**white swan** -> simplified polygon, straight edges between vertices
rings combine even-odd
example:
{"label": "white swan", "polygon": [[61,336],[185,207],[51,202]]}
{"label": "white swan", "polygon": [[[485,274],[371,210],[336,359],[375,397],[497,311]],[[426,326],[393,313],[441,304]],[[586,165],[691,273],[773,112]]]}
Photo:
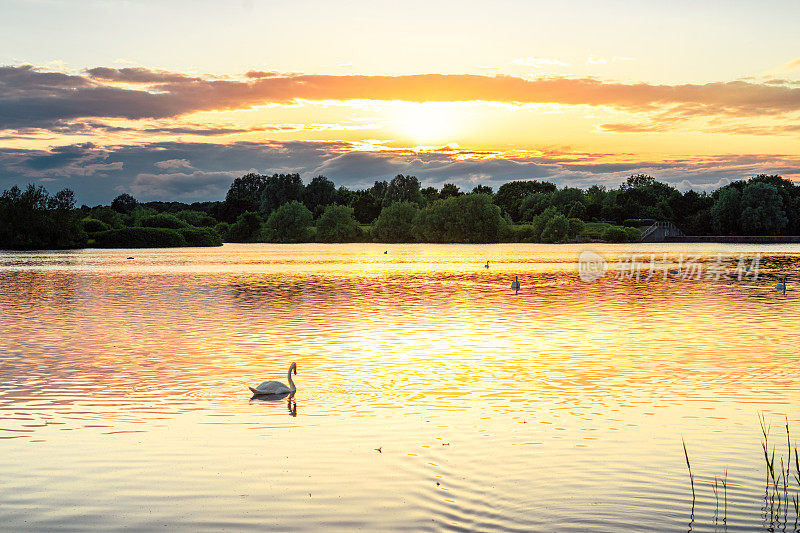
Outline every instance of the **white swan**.
{"label": "white swan", "polygon": [[277,381],[267,381],[262,383],[255,388],[249,387],[254,395],[277,395],[288,394],[296,392],[296,388],[292,378],[292,373],[297,374],[297,366],[295,362],[292,362],[287,375],[289,386]]}
{"label": "white swan", "polygon": [[520,289],[520,283],[518,280],[518,276],[515,276],[515,280],[512,282],[511,287],[512,290],[519,291]]}

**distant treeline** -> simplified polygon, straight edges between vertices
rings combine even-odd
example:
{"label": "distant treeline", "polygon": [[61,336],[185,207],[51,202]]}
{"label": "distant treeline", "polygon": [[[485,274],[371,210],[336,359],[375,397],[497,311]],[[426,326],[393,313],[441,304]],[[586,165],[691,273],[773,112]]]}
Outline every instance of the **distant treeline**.
{"label": "distant treeline", "polygon": [[596,185],[585,190],[534,180],[510,181],[496,190],[480,184],[467,193],[454,184],[423,188],[415,176],[398,175],[390,181],[376,181],[371,188],[355,190],[339,187],[322,175],[305,185],[298,174],[249,174],[234,180],[224,200],[187,204],[179,202],[138,202],[130,194],[121,194],[107,206],[75,208],[74,194],[68,188],[51,196],[42,186],[13,187],[0,197],[0,248],[14,249],[104,247],[216,246],[224,242],[432,242],[436,243],[559,242],[594,239],[615,242],[640,240],[642,230],[656,221],[672,221],[688,235],[800,235],[800,188],[791,181],[774,175],[761,175],[729,184],[711,193],[678,190],[647,175],[636,174],[615,190]]}

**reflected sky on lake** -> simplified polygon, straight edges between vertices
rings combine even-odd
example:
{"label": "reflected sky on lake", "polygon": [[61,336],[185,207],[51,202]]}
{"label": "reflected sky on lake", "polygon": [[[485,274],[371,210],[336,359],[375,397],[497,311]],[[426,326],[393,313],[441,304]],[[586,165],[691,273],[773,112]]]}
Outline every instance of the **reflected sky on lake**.
{"label": "reflected sky on lake", "polygon": [[[0,253],[0,505],[0,529],[132,529],[407,530],[688,530],[714,530],[713,478],[728,470],[727,527],[731,531],[769,528],[764,502],[764,470],[757,413],[782,426],[785,414],[800,436],[797,380],[800,306],[797,294],[800,247],[712,245],[512,245],[391,245],[228,245],[215,249]],[[614,270],[592,284],[578,278],[577,254],[591,247],[616,267],[630,252],[667,254],[674,269],[680,256],[699,256],[707,270],[721,252],[733,268],[739,254],[761,254],[759,279],[616,279]],[[297,395],[277,401],[252,400],[248,388],[268,379],[284,381],[291,361],[298,362]],[[697,496],[693,519],[682,437],[692,460]],[[789,291],[783,296],[772,287],[781,273],[789,274]],[[523,286],[517,295],[509,286],[516,275]]]}

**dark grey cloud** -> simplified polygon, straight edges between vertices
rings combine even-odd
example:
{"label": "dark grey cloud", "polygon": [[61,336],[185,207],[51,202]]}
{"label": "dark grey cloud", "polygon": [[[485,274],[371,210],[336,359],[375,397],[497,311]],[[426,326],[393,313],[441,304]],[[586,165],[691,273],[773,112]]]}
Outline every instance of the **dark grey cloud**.
{"label": "dark grey cloud", "polygon": [[359,151],[356,146],[343,142],[290,141],[286,142],[240,142],[231,144],[164,142],[135,145],[102,146],[86,143],[57,147],[46,150],[0,148],[0,190],[30,182],[43,183],[50,191],[68,187],[76,191],[79,203],[106,203],[122,192],[132,193],[141,200],[170,200],[197,201],[222,199],[234,178],[252,171],[266,173],[297,172],[307,181],[319,174],[325,175],[338,184],[353,188],[366,187],[376,180],[390,179],[399,173],[416,175],[426,185],[440,186],[448,181],[468,190],[480,183],[496,187],[513,179],[536,179],[552,181],[560,186],[587,187],[596,183],[615,187],[631,174],[643,172],[683,189],[711,190],[726,182],[760,173],[772,173],[800,177],[800,156],[744,154],[726,156],[690,157],[659,161],[609,162],[608,154],[581,154],[553,151],[537,157],[488,157],[484,154],[471,154],[451,149],[420,152],[376,148],[371,151]]}

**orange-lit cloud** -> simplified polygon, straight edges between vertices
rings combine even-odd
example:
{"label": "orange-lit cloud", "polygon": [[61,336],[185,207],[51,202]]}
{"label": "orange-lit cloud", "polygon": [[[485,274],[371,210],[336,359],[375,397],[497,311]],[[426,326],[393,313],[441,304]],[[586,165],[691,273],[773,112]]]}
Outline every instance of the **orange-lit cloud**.
{"label": "orange-lit cloud", "polygon": [[558,104],[572,106],[604,106],[634,112],[660,111],[680,116],[777,116],[800,111],[800,86],[739,81],[678,85],[628,84],[585,78],[549,78],[527,79],[511,76],[452,75],[432,74],[393,76],[278,75],[251,72],[247,79],[195,77],[178,73],[140,68],[93,68],[80,75],[43,71],[30,66],[0,67],[0,129],[31,127],[61,120],[109,117],[131,119],[176,117],[200,111],[243,109],[265,104],[331,100],[335,101],[364,100],[421,102],[481,101],[514,104]]}

